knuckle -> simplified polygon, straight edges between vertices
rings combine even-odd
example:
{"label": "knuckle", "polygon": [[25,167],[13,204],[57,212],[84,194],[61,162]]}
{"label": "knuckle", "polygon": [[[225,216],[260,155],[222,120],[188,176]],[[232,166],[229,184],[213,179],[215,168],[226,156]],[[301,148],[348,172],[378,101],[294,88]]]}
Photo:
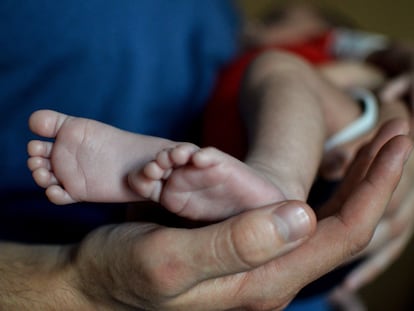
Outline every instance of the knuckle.
{"label": "knuckle", "polygon": [[[173,242],[167,231],[159,231],[151,233],[151,237],[147,240],[148,246],[146,249],[147,254],[152,254],[152,256],[143,256],[139,254],[136,256],[141,259],[139,263],[141,272],[142,280],[143,284],[146,284],[147,290],[157,297],[165,299],[176,296],[179,292],[181,288],[180,279],[181,281],[185,270],[185,264],[179,255],[168,245],[173,245]],[[142,254],[142,248],[135,250]],[[162,250],[162,254],[158,253]]]}
{"label": "knuckle", "polygon": [[352,257],[358,254],[366,248],[369,244],[374,234],[374,230],[365,233],[357,234],[352,234],[348,240],[348,242],[346,245],[346,251],[345,253]]}

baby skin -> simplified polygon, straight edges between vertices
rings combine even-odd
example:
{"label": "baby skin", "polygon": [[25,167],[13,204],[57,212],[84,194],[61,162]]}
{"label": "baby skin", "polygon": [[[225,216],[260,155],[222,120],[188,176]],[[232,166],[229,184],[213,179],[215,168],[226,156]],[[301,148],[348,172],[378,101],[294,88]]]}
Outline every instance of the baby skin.
{"label": "baby skin", "polygon": [[167,209],[181,216],[196,220],[219,220],[246,210],[285,200],[284,192],[277,187],[261,172],[214,148],[200,148],[190,143],[179,143],[164,139],[127,132],[93,120],[74,117],[48,110],[39,110],[32,114],[29,121],[30,128],[35,134],[47,138],[52,138],[53,141],[31,140],[28,145],[28,166],[36,183],[46,189],[46,195],[54,204],[67,204],[84,201],[93,202],[129,202],[151,200],[161,203]]}

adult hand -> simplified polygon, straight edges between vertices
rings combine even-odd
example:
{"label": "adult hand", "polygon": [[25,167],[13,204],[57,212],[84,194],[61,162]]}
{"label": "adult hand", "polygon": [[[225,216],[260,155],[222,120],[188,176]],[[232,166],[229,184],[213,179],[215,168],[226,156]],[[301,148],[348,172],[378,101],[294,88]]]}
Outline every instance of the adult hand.
{"label": "adult hand", "polygon": [[[151,223],[129,223],[99,228],[87,236],[78,246],[29,246],[0,243],[0,310],[153,310],[226,310],[234,302],[220,290],[237,297],[237,289],[246,281],[243,275],[237,273],[251,270],[287,252],[305,241],[315,229],[316,221],[312,210],[302,202],[287,202],[255,210],[220,223],[192,230],[169,228]],[[243,294],[234,303],[244,305]],[[206,292],[199,298],[198,291]]]}
{"label": "adult hand", "polygon": [[402,172],[405,160],[411,148],[411,141],[405,136],[394,137],[384,145],[390,137],[404,133],[398,122],[392,126],[384,127],[375,138],[356,159],[340,192],[329,204],[334,213],[319,221],[313,235],[316,224],[312,210],[302,202],[291,201],[253,210],[219,223],[196,229],[168,228],[148,223],[130,223],[100,228],[90,234],[76,247],[31,247],[31,252],[25,247],[3,246],[0,255],[0,306],[6,309],[31,310],[35,309],[50,310],[173,310],[279,310],[285,307],[301,288],[344,262],[365,248],[383,214]]}
{"label": "adult hand", "polygon": [[[410,73],[406,73],[388,81],[386,85],[383,87],[379,93],[379,97],[381,101],[389,105],[397,101],[401,100],[405,98],[407,102],[406,103],[409,109],[410,114],[411,136],[414,136],[414,68]],[[414,55],[413,57],[413,65],[414,63]]]}
{"label": "adult hand", "polygon": [[[293,201],[281,203],[247,212],[223,222],[201,228],[188,230],[162,227],[154,224],[140,224],[134,223],[102,228],[93,233],[77,248],[73,250],[74,259],[70,264],[71,284],[83,294],[83,299],[103,310],[108,309],[127,310],[135,308],[155,310],[279,310],[286,306],[302,287],[348,260],[368,244],[377,225],[399,180],[405,160],[411,148],[411,141],[403,136],[393,138],[377,153],[380,148],[390,137],[403,133],[403,128],[394,122],[394,126],[385,127],[357,158],[338,196],[330,202],[330,209],[336,211],[319,222],[315,233],[304,244],[304,239],[310,235],[315,226],[315,220],[311,210],[303,203]],[[287,224],[299,218],[302,230],[286,232]]]}

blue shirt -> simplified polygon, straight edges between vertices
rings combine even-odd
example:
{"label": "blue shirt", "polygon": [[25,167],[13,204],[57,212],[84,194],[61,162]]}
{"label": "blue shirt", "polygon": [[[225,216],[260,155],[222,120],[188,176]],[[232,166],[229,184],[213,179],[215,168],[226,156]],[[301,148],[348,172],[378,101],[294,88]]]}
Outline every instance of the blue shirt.
{"label": "blue shirt", "polygon": [[[192,122],[202,111],[218,69],[235,54],[238,25],[237,13],[231,1],[219,0],[200,1],[196,0],[58,0],[2,0],[0,4],[0,140],[2,147],[0,154],[0,229],[19,219],[43,219],[48,218],[71,219],[74,207],[43,211],[47,204],[40,188],[35,185],[26,166],[27,157],[26,144],[34,136],[29,132],[27,121],[30,114],[37,109],[52,109],[69,114],[95,119],[129,131],[181,140],[185,139]],[[83,208],[73,218],[73,223],[82,222],[86,218],[97,219],[101,217]],[[35,204],[38,193],[40,201]]]}

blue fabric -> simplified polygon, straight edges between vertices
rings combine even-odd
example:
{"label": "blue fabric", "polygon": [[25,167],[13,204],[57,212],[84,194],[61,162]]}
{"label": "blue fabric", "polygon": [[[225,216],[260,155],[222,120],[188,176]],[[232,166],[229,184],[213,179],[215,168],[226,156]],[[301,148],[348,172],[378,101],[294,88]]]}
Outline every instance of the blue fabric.
{"label": "blue fabric", "polygon": [[[2,144],[0,155],[0,222],[7,222],[7,206],[11,209],[24,204],[21,217],[25,214],[24,209],[31,209],[29,200],[10,199],[10,192],[17,198],[40,190],[34,183],[26,166],[26,144],[34,136],[28,131],[27,120],[32,111],[43,108],[53,109],[69,114],[96,119],[130,131],[176,139],[185,139],[185,133],[202,109],[211,88],[216,71],[235,53],[238,24],[237,13],[230,1],[216,0],[203,1],[193,0],[58,0],[2,0],[0,4],[0,140]],[[5,195],[9,196],[8,200],[3,200]]]}
{"label": "blue fabric", "polygon": [[295,300],[284,310],[287,311],[333,311],[333,309],[328,302],[326,295],[316,295],[306,299],[300,300]]}
{"label": "blue fabric", "polygon": [[[0,154],[0,239],[11,239],[29,242],[46,242],[51,243],[74,242],[95,227],[108,222],[119,222],[123,220],[123,208],[119,206],[81,204],[64,207],[56,207],[46,201],[43,191],[35,185],[26,166],[26,144],[33,136],[28,130],[27,119],[34,110],[48,108],[69,114],[96,119],[130,131],[176,139],[186,139],[186,132],[201,110],[212,85],[214,76],[219,67],[232,57],[235,51],[238,26],[238,19],[231,2],[223,0],[57,0],[1,0],[0,5],[0,140],[2,147]],[[287,310],[323,310],[323,298],[318,298],[293,303]]]}

